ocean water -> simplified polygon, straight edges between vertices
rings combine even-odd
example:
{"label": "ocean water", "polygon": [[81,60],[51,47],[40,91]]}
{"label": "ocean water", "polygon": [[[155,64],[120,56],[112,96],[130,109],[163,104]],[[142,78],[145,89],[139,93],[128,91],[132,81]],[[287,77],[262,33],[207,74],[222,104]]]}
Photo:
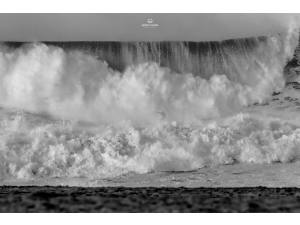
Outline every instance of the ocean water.
{"label": "ocean water", "polygon": [[298,169],[300,165],[300,89],[297,67],[294,56],[298,41],[298,29],[289,29],[285,32],[275,35],[217,42],[194,43],[186,42],[72,43],[2,43],[0,53],[0,184],[37,185],[118,186],[300,186]]}

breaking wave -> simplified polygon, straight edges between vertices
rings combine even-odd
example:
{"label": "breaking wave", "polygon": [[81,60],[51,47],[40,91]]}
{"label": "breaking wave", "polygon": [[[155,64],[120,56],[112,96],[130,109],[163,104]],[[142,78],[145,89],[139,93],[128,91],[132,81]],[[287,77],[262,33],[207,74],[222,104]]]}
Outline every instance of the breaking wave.
{"label": "breaking wave", "polygon": [[[2,179],[13,177],[24,179],[38,177],[77,177],[100,178],[132,172],[143,173],[152,171],[181,170],[190,170],[217,164],[230,164],[236,162],[268,163],[275,162],[288,162],[298,158],[300,131],[298,127],[277,118],[265,117],[241,112],[244,108],[255,103],[262,103],[268,100],[273,92],[279,91],[285,86],[284,67],[293,55],[298,39],[297,32],[288,32],[280,35],[215,43],[199,44],[196,52],[193,44],[179,43],[165,44],[159,43],[145,44],[137,43],[130,48],[128,43],[121,46],[122,62],[111,63],[112,58],[103,53],[88,53],[82,50],[68,49],[52,45],[40,43],[29,44],[16,48],[3,44],[0,50],[0,102],[1,108],[0,129],[0,175]],[[168,53],[168,49],[167,45],[174,52]]]}

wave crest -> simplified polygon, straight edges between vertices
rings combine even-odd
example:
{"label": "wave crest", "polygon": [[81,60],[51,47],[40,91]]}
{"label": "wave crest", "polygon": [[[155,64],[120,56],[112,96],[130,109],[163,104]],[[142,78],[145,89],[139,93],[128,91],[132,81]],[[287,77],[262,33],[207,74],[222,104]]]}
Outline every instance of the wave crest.
{"label": "wave crest", "polygon": [[[166,67],[161,67],[155,62],[148,62],[136,65],[128,65],[126,70],[122,73],[110,68],[106,62],[99,60],[94,56],[78,51],[65,51],[61,48],[39,44],[28,45],[14,50],[3,48],[0,52],[0,104],[5,107],[17,108],[32,112],[45,113],[64,119],[79,120],[97,123],[115,124],[125,120],[132,121],[137,124],[150,123],[156,123],[162,117],[170,121],[196,122],[200,120],[216,118],[229,115],[240,110],[244,106],[263,101],[270,97],[272,92],[283,88],[285,81],[283,74],[284,67],[288,59],[293,53],[296,37],[295,33],[288,33],[284,35],[279,35],[256,40],[253,48],[248,51],[244,50],[248,46],[243,42],[238,42],[234,49],[228,53],[216,54],[228,74],[201,74],[183,74],[177,73]],[[215,64],[212,55],[206,61],[200,60],[192,62],[196,66],[206,68],[214,68]]]}

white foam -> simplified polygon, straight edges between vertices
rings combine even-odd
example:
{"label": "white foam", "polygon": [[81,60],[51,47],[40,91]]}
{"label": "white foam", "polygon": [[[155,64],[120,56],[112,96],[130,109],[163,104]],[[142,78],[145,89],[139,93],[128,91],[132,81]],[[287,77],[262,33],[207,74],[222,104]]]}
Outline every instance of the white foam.
{"label": "white foam", "polygon": [[288,162],[299,159],[300,129],[296,126],[275,118],[263,118],[248,114],[239,114],[218,122],[210,122],[201,126],[188,127],[178,124],[163,124],[150,128],[136,128],[128,124],[118,127],[108,127],[100,132],[90,132],[81,130],[74,124],[65,124],[58,122],[39,124],[30,121],[28,115],[17,115],[10,120],[1,121],[0,150],[0,158],[1,178],[31,179],[45,177],[86,177],[92,179],[114,176],[130,172],[143,173],[154,171],[183,171],[196,169],[207,166],[238,163],[261,163]]}

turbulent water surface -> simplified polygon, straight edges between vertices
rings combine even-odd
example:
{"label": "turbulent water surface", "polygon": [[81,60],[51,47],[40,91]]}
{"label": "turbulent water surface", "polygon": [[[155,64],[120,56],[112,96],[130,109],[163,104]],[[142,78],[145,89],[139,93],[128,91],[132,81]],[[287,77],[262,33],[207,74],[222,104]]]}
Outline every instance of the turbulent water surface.
{"label": "turbulent water surface", "polygon": [[300,154],[300,88],[298,84],[297,69],[290,66],[298,42],[298,31],[289,30],[278,35],[214,42],[147,42],[55,43],[2,43],[0,51],[0,184],[65,184],[85,186],[111,185],[148,186],[154,185],[217,186],[289,185],[300,186],[296,171],[300,166],[298,162]]}

